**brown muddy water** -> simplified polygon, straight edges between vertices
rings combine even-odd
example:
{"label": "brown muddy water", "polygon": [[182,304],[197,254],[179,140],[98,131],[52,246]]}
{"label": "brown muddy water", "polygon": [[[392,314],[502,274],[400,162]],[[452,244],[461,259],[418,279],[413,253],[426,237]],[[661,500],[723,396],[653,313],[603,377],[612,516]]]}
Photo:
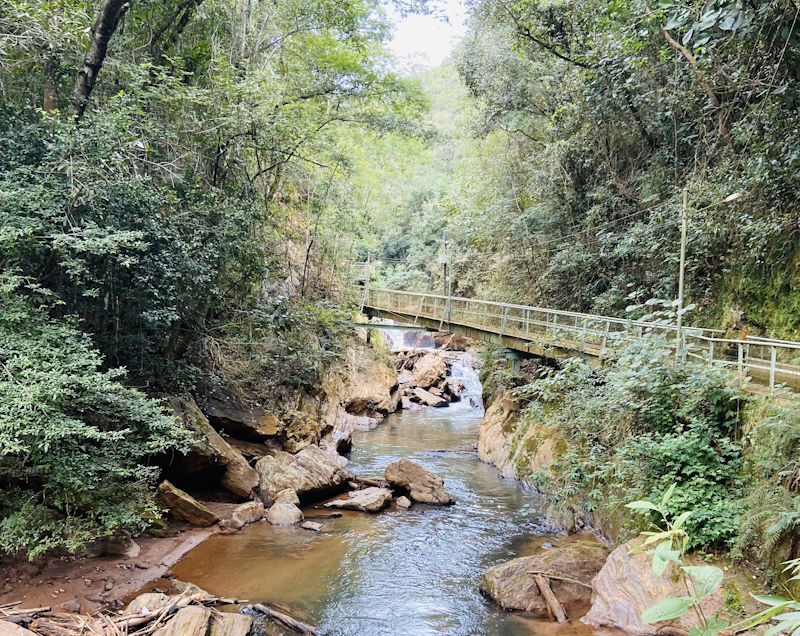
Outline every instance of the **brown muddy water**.
{"label": "brown muddy water", "polygon": [[[517,636],[533,634],[568,636],[594,633],[576,620],[562,627],[500,610],[478,593],[478,583],[484,570],[507,559],[534,553],[548,531],[538,513],[541,500],[514,481],[500,479],[494,467],[481,463],[473,449],[483,409],[472,407],[467,398],[447,408],[406,411],[391,415],[372,430],[356,433],[350,467],[356,473],[379,477],[389,462],[405,455],[441,475],[457,503],[449,508],[416,504],[409,510],[391,508],[378,514],[347,512],[339,519],[325,519],[324,532],[316,533],[298,528],[280,528],[261,521],[235,534],[214,536],[191,551],[172,569],[176,577],[196,584],[214,594],[279,604],[331,635],[480,635]],[[480,387],[472,367],[456,364],[455,375],[461,374],[473,398],[480,400]],[[312,506],[303,509],[308,520],[328,512]],[[289,634],[272,625],[264,627],[268,634]],[[554,537],[545,539],[556,544],[566,538]]]}

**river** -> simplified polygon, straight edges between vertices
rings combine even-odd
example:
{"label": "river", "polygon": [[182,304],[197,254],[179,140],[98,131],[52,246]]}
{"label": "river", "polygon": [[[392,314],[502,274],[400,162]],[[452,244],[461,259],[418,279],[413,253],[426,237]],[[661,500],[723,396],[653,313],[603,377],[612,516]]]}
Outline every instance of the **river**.
{"label": "river", "polygon": [[[388,462],[406,456],[441,475],[457,503],[447,508],[415,504],[410,510],[392,508],[377,514],[347,512],[340,518],[326,518],[324,532],[316,533],[294,527],[280,528],[261,521],[235,534],[214,536],[187,554],[172,570],[177,578],[195,583],[211,593],[282,605],[329,634],[338,636],[413,635],[485,635],[510,636],[557,633],[561,636],[592,633],[578,622],[557,628],[549,623],[500,610],[477,592],[481,574],[489,567],[514,557],[534,553],[544,540],[558,545],[565,537],[550,536],[538,513],[540,498],[514,481],[501,479],[495,468],[479,461],[474,448],[483,411],[480,405],[480,384],[472,367],[463,360],[454,362],[453,372],[467,386],[464,399],[445,408],[401,411],[391,415],[372,430],[356,432],[349,469],[368,476],[381,476]],[[303,509],[307,519],[327,514],[327,510],[309,506]],[[268,634],[284,634],[277,626],[264,627]]]}

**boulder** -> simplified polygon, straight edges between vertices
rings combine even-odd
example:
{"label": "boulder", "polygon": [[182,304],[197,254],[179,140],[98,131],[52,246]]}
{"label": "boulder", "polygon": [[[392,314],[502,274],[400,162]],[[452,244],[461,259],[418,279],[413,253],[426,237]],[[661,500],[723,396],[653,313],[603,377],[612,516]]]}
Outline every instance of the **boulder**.
{"label": "boulder", "polygon": [[447,366],[445,360],[435,353],[427,353],[415,362],[413,369],[413,378],[410,385],[423,389],[427,389],[437,384],[446,377],[447,371]]}
{"label": "boulder", "polygon": [[303,513],[296,505],[285,501],[278,501],[270,507],[266,514],[267,521],[273,525],[292,525],[303,521]]}
{"label": "boulder", "polygon": [[170,397],[169,404],[181,420],[184,427],[197,433],[198,443],[185,455],[175,455],[170,465],[173,472],[183,478],[199,475],[206,477],[217,475],[221,485],[232,493],[243,498],[250,498],[258,483],[258,476],[239,451],[231,447],[212,427],[197,405],[192,401],[177,397]]}
{"label": "boulder", "polygon": [[247,405],[223,388],[217,388],[206,399],[203,405],[209,420],[215,427],[246,439],[261,440],[278,435],[280,431],[280,421],[276,415],[268,411]]}
{"label": "boulder", "polygon": [[226,526],[232,528],[239,529],[247,525],[257,522],[263,518],[265,513],[265,509],[263,503],[252,501],[243,504],[234,509],[231,518],[226,522]]}
{"label": "boulder", "polygon": [[347,499],[337,499],[323,505],[327,507],[356,510],[364,512],[377,512],[387,507],[391,501],[392,497],[392,492],[390,489],[372,486],[365,489],[350,491]]}
{"label": "boulder", "polygon": [[259,491],[262,499],[268,502],[274,501],[279,492],[288,488],[294,490],[301,500],[305,498],[319,497],[341,491],[351,475],[345,470],[347,459],[330,453],[316,446],[309,446],[294,455],[280,451],[273,456],[264,457],[256,463],[256,469],[260,477]]}
{"label": "boulder", "polygon": [[385,479],[393,486],[407,491],[411,500],[423,503],[448,505],[454,503],[453,498],[444,490],[444,483],[441,477],[427,470],[418,464],[406,458],[403,458],[388,465],[385,471]]}
{"label": "boulder", "polygon": [[393,395],[397,386],[397,377],[395,371],[370,353],[365,354],[365,359],[360,360],[357,368],[353,370],[347,382],[343,403],[347,412],[356,415],[361,415],[371,412],[378,412],[385,415],[392,411],[392,405],[395,401]]}
{"label": "boulder", "polygon": [[344,454],[349,452],[352,448],[352,437],[355,430],[370,430],[376,427],[379,421],[377,418],[364,415],[353,415],[340,408],[339,412],[336,415],[333,430],[321,441],[320,446],[329,452],[337,454]]}
{"label": "boulder", "polygon": [[301,524],[301,528],[309,530],[316,532],[320,532],[323,528],[325,526],[321,523],[310,521],[305,521]]}
{"label": "boulder", "polygon": [[444,385],[444,393],[451,398],[451,401],[459,401],[465,389],[464,384],[455,378],[448,378]]}
{"label": "boulder", "polygon": [[212,619],[208,636],[247,636],[251,631],[253,624],[253,618],[242,614],[229,612],[215,612]]}
{"label": "boulder", "polygon": [[[671,574],[672,564],[662,577],[657,577],[652,568],[652,557],[642,552],[631,551],[642,542],[641,537],[626,543],[614,550],[592,582],[591,608],[582,621],[596,627],[607,626],[638,634],[649,635],[663,634],[670,629],[685,632],[697,626],[697,617],[692,611],[676,620],[655,625],[643,624],[640,617],[643,612],[665,598],[686,596],[686,591],[679,579]],[[701,606],[706,616],[711,616],[722,610],[725,605],[721,588],[702,601]]]}
{"label": "boulder", "polygon": [[294,490],[290,488],[279,491],[275,497],[275,501],[282,501],[294,504],[299,506],[300,502],[299,498]]}
{"label": "boulder", "polygon": [[193,583],[181,581],[177,579],[172,579],[166,593],[173,595],[182,595],[185,597],[192,596],[196,596],[203,599],[212,597],[209,593]]}
{"label": "boulder", "polygon": [[133,539],[128,531],[121,530],[109,535],[100,537],[85,544],[82,550],[82,554],[90,558],[105,556],[124,556],[130,558],[135,558],[139,555],[141,548]]}
{"label": "boulder", "polygon": [[418,387],[413,389],[413,395],[419,402],[427,406],[440,408],[441,407],[447,406],[448,402],[447,400],[432,393],[424,389]]}
{"label": "boulder", "polygon": [[206,636],[211,618],[211,611],[207,608],[196,605],[191,605],[179,609],[166,624],[154,632],[155,636]]}
{"label": "boulder", "polygon": [[186,492],[175,486],[165,479],[158,487],[155,500],[158,505],[168,510],[171,515],[177,518],[182,519],[193,525],[204,527],[213,525],[220,519],[206,507]]}
{"label": "boulder", "polygon": [[145,608],[148,614],[162,608],[171,601],[170,597],[165,594],[156,592],[142,594],[133,599],[128,605],[126,609],[126,613],[142,613],[142,609]]}
{"label": "boulder", "polygon": [[[608,554],[608,548],[596,542],[577,541],[530,556],[517,558],[490,568],[483,576],[479,585],[480,591],[506,610],[519,610],[543,617],[548,616],[548,606],[540,591],[532,573],[541,573],[550,579],[550,588],[567,611],[587,605],[590,598],[589,582],[601,568]],[[583,585],[563,579],[570,579],[584,583]]]}
{"label": "boulder", "polygon": [[396,503],[397,507],[406,509],[410,508],[412,504],[410,500],[405,496],[401,496],[397,498]]}

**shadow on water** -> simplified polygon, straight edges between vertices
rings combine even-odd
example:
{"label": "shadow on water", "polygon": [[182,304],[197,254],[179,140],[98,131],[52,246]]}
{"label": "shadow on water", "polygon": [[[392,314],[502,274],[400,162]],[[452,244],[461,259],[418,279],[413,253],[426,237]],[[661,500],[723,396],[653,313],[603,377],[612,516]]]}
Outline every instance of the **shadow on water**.
{"label": "shadow on water", "polygon": [[[315,533],[295,528],[278,528],[261,521],[236,534],[215,536],[186,555],[173,569],[176,577],[196,583],[211,593],[282,604],[333,635],[464,635],[591,634],[580,622],[560,627],[497,609],[477,592],[482,571],[502,561],[534,552],[537,544],[530,538],[547,532],[535,512],[541,501],[514,481],[501,479],[494,468],[478,461],[474,446],[483,409],[471,407],[467,399],[446,408],[405,411],[390,416],[375,429],[356,433],[350,469],[366,475],[380,476],[388,463],[405,455],[445,477],[445,486],[458,502],[450,508],[415,504],[410,510],[391,509],[375,515],[347,512],[340,519],[325,519],[325,532]],[[454,372],[462,375],[468,391],[479,396],[480,389],[473,368],[457,363]],[[311,506],[304,511],[308,519],[325,512]],[[264,628],[271,634],[284,633],[272,626]]]}

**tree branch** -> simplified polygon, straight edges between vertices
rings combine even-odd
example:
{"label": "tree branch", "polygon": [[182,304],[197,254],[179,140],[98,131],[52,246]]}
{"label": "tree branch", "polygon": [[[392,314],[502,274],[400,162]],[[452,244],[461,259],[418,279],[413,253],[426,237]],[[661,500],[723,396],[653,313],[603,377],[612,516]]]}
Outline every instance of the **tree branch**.
{"label": "tree branch", "polygon": [[89,97],[96,83],[97,77],[103,65],[106,56],[109,43],[117,28],[121,19],[130,6],[129,0],[105,0],[98,12],[92,31],[89,49],[85,55],[83,64],[76,78],[73,94],[74,107],[76,119],[80,119],[83,115],[87,106]]}

